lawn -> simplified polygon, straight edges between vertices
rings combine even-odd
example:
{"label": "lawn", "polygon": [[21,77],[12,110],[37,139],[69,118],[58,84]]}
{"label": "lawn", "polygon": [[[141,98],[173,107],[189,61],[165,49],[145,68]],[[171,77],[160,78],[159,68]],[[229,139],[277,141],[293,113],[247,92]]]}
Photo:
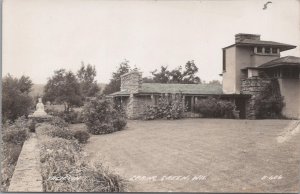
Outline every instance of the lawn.
{"label": "lawn", "polygon": [[[300,141],[300,133],[297,133],[283,143],[278,143],[277,138],[291,121],[285,120],[234,120],[212,119],[185,119],[172,121],[163,120],[155,121],[129,121],[126,129],[112,134],[92,136],[85,148],[90,160],[100,161],[126,178],[129,182],[128,191],[159,191],[220,192],[298,192],[299,187]],[[85,125],[73,125],[73,128],[81,128]],[[192,180],[194,176],[199,176],[200,180]],[[172,176],[182,176],[187,178],[177,177]]]}

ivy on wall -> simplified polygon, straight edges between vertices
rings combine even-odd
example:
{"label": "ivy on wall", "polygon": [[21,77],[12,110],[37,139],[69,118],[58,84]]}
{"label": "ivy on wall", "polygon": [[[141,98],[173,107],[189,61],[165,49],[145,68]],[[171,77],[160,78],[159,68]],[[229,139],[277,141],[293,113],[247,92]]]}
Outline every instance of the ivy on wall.
{"label": "ivy on wall", "polygon": [[282,118],[282,114],[281,113],[284,106],[283,96],[281,96],[279,84],[277,79],[272,79],[270,83],[266,85],[264,89],[260,94],[256,96],[254,102],[254,106],[255,114],[257,119],[271,119]]}

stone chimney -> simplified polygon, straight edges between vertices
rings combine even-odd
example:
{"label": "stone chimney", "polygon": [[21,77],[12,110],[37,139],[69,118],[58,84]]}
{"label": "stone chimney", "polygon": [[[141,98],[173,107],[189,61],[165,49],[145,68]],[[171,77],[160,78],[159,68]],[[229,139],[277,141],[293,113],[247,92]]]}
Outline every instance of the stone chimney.
{"label": "stone chimney", "polygon": [[255,40],[260,40],[260,35],[256,34],[250,34],[238,33],[240,34],[236,34],[235,37],[235,41],[236,43],[241,42],[246,39]]}
{"label": "stone chimney", "polygon": [[126,91],[130,93],[137,93],[141,89],[142,81],[142,73],[136,70],[133,70],[121,76],[121,91]]}

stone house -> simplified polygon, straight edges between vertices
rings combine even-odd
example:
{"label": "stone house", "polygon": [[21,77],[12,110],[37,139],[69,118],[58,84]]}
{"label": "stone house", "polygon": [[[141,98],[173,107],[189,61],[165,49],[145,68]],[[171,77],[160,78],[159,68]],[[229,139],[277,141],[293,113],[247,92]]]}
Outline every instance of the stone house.
{"label": "stone house", "polygon": [[281,52],[295,48],[296,46],[277,42],[260,40],[260,35],[252,34],[237,34],[235,37],[235,43],[227,47],[223,48],[223,73],[221,74],[223,77],[223,94],[248,94],[252,96],[244,102],[240,102],[243,104],[245,114],[245,118],[255,118],[253,110],[253,101],[256,95],[262,93],[265,85],[270,83],[274,78],[278,83],[278,91],[280,95],[284,97],[284,101],[285,105],[282,112],[283,115],[289,118],[300,118],[300,58],[292,56],[280,57]]}
{"label": "stone house", "polygon": [[132,119],[137,119],[142,117],[146,106],[157,104],[159,96],[167,96],[173,99],[176,95],[181,94],[184,102],[188,108],[188,112],[193,112],[195,103],[200,99],[210,96],[218,97],[222,99],[226,99],[234,102],[239,112],[239,117],[243,119],[255,119],[253,107],[253,103],[255,96],[263,91],[265,85],[269,84],[272,80],[277,79],[279,84],[278,90],[284,98],[285,106],[283,110],[283,115],[290,118],[300,118],[300,58],[290,56],[280,58],[280,52],[295,48],[297,46],[270,41],[264,41],[260,40],[260,35],[250,34],[237,34],[235,37],[235,43],[222,49],[223,53],[223,79],[222,86],[207,84],[173,84],[151,83],[143,83],[142,78],[142,73],[135,70],[121,76],[121,86],[120,91],[110,95],[116,101],[122,104],[126,109],[127,116]]}

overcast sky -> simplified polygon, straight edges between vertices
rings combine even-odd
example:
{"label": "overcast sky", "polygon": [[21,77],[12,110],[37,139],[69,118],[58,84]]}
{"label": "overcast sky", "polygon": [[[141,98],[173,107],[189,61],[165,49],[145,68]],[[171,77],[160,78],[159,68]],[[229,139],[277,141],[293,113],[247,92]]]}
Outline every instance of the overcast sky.
{"label": "overcast sky", "polygon": [[299,56],[300,38],[300,6],[298,0],[273,0],[266,10],[261,9],[266,0],[235,0],[195,1],[131,1],[77,0],[4,0],[3,11],[3,65],[2,69],[3,75],[9,73],[15,76],[29,75],[34,83],[46,83],[48,77],[52,75],[54,70],[61,68],[74,71],[78,70],[82,61],[96,66],[98,82],[105,83],[109,81],[111,74],[124,59],[128,59],[131,65],[140,68],[144,76],[149,76],[151,71],[158,68],[162,65],[168,65],[170,69],[183,65],[189,60],[194,60],[199,69],[198,75],[205,80],[221,79],[220,75],[222,67],[222,48],[234,43],[234,34],[239,33],[250,33],[261,34],[261,40],[271,40],[296,45],[297,48],[289,51],[283,52],[282,56],[290,55]]}

